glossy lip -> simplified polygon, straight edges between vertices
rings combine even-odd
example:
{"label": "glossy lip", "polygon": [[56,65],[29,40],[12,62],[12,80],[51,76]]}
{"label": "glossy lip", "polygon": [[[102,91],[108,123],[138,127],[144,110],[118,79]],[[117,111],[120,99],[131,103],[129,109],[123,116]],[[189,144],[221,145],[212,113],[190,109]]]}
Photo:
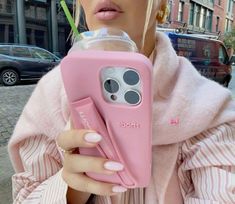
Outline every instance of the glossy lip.
{"label": "glossy lip", "polygon": [[112,20],[118,17],[123,12],[119,6],[109,0],[108,0],[98,3],[98,4],[95,8],[95,9],[94,13],[96,17],[100,20]]}

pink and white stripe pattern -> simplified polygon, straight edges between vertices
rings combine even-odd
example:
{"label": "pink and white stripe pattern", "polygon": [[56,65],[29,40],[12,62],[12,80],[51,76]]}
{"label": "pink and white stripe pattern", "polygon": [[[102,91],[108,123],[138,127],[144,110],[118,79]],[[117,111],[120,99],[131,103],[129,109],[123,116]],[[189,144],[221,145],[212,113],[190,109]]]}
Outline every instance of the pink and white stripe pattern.
{"label": "pink and white stripe pattern", "polygon": [[235,203],[235,142],[234,127],[227,124],[223,124],[225,125],[206,131],[201,134],[186,141],[182,144],[181,153],[179,160],[179,170],[178,170],[181,187],[185,203],[195,204],[204,203],[225,203],[230,204]]}
{"label": "pink and white stripe pattern", "polygon": [[[230,124],[225,124],[221,126],[207,131],[183,142],[180,147],[180,152],[177,163],[180,186],[185,204],[218,204],[222,203],[231,204],[235,204],[235,144],[234,127]],[[33,137],[22,142],[20,149],[20,153],[25,171],[15,174],[12,179],[13,183],[13,193],[14,203],[31,203],[35,204],[44,203],[48,204],[57,203],[62,204],[66,203],[66,196],[67,186],[61,177],[62,159],[55,142],[42,135]],[[144,204],[144,197],[140,193],[145,193],[140,189],[136,189],[123,194],[123,200],[128,201],[124,204]],[[110,203],[106,197],[99,197],[96,203]],[[137,202],[136,198],[142,198]]]}
{"label": "pink and white stripe pattern", "polygon": [[61,172],[62,164],[61,155],[58,150],[55,141],[49,140],[45,136],[41,135],[42,136],[36,136],[22,142],[20,150],[20,153],[25,171],[17,174],[13,175],[12,179],[13,185],[13,193],[14,203],[66,203],[66,195],[67,187],[66,183],[62,180],[61,176]]}

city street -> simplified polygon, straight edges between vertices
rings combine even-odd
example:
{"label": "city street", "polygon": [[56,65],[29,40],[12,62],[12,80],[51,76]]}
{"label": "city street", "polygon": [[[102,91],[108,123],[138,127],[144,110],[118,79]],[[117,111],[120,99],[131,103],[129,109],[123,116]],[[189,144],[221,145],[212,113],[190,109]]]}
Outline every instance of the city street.
{"label": "city street", "polygon": [[[11,175],[13,174],[13,170],[11,166],[7,152],[6,144],[7,144],[15,124],[21,112],[31,93],[35,86],[35,84],[31,85],[23,85],[12,87],[6,87],[0,86],[0,144],[0,203],[8,204],[12,203],[11,196]],[[235,66],[233,69],[233,77],[231,82],[229,88],[232,92],[233,98],[235,98]]]}

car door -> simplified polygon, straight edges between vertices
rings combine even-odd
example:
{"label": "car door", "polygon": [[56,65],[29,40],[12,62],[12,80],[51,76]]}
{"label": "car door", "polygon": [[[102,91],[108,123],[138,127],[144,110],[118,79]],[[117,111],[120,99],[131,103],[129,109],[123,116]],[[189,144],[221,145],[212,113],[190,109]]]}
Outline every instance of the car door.
{"label": "car door", "polygon": [[20,74],[22,79],[32,79],[39,78],[41,75],[41,70],[39,65],[35,59],[32,56],[30,52],[28,47],[24,46],[13,46],[12,49],[12,57],[20,66]]}
{"label": "car door", "polygon": [[54,55],[43,49],[37,48],[30,48],[30,52],[31,52],[34,59],[36,59],[40,66],[43,73],[47,73],[49,71],[59,63],[59,58],[58,58]]}

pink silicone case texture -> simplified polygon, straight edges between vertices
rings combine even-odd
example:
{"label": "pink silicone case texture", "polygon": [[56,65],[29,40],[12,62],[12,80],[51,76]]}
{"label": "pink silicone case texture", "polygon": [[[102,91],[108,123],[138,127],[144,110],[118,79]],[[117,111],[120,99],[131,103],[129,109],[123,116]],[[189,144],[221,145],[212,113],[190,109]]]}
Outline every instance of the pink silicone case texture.
{"label": "pink silicone case texture", "polygon": [[[86,174],[97,180],[120,184],[128,188],[145,187],[149,184],[151,175],[152,129],[152,65],[148,58],[137,53],[106,51],[93,51],[74,51],[64,58],[61,63],[61,72],[69,102],[72,118],[75,128],[86,128],[82,117],[89,121],[90,127],[100,133],[104,138],[100,143],[98,148],[79,148],[80,153],[86,155],[100,156],[123,163],[125,167],[123,171],[114,174],[110,176],[88,172]],[[137,69],[141,79],[142,102],[136,106],[131,106],[124,104],[118,104],[106,102],[103,96],[101,77],[100,78],[101,70],[106,67],[127,67]]]}

